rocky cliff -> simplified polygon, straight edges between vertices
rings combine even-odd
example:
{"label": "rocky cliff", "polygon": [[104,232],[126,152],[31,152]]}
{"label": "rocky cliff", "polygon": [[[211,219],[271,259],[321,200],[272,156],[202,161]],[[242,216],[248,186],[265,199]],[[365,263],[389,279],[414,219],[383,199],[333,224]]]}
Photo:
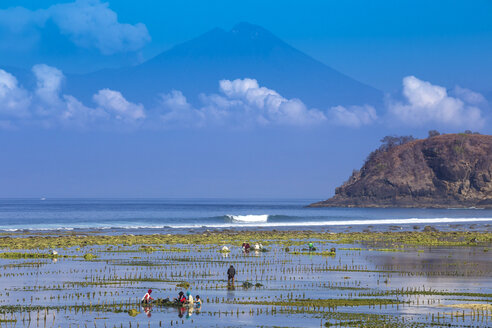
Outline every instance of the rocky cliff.
{"label": "rocky cliff", "polygon": [[466,207],[492,208],[492,136],[472,134],[446,134],[408,142],[404,144],[382,147],[370,154],[360,171],[354,171],[348,181],[336,189],[335,196],[330,199],[309,205],[313,207],[431,207],[435,208]]}

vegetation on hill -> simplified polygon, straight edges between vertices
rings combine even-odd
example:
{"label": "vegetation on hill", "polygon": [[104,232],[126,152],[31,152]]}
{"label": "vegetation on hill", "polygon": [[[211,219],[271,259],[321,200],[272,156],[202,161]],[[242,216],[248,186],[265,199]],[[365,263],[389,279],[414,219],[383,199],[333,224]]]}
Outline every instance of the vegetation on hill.
{"label": "vegetation on hill", "polygon": [[398,137],[394,136],[387,136],[382,139],[382,145],[370,154],[360,170],[355,170],[350,178],[341,186],[335,189],[335,196],[328,200],[309,205],[315,207],[321,206],[368,207],[476,207],[492,207],[492,136],[469,132],[457,134],[441,134],[433,129],[427,139],[416,139],[411,136]]}

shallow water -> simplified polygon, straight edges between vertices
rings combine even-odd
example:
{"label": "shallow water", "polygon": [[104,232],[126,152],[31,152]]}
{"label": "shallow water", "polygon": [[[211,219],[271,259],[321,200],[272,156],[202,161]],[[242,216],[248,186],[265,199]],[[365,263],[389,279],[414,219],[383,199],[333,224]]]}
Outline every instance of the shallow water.
{"label": "shallow water", "polygon": [[[492,259],[484,247],[406,247],[390,250],[369,245],[316,242],[317,251],[309,255],[292,253],[303,253],[305,246],[289,246],[289,252],[280,244],[267,245],[269,252],[242,252],[239,240],[228,254],[219,253],[220,246],[186,245],[173,246],[155,245],[156,251],[146,252],[137,246],[87,246],[80,249],[58,249],[59,255],[78,256],[73,258],[47,259],[0,259],[0,319],[16,319],[16,323],[1,323],[13,327],[130,327],[186,326],[195,327],[317,327],[328,322],[333,324],[341,322],[343,326],[370,326],[411,327],[420,326],[489,327],[492,313],[443,307],[443,305],[470,303],[490,303],[492,299]],[[189,282],[192,295],[199,294],[204,301],[201,311],[153,306],[144,309],[138,302],[148,288],[153,288],[153,298],[174,297],[179,290],[187,290],[175,286],[182,281]],[[373,305],[320,307],[306,306],[289,306],[298,300],[341,299],[349,301],[360,298],[374,300]],[[225,272],[232,263],[238,272],[235,287],[228,286]],[[241,286],[244,282],[261,283],[263,287],[245,289]],[[88,262],[79,256],[91,252],[99,257]],[[320,256],[319,252],[328,251],[333,247],[337,249],[335,256]],[[133,317],[122,311],[136,309],[141,313]],[[384,304],[381,298],[402,302],[397,304]],[[268,304],[241,304],[247,302],[264,302]],[[270,302],[283,302],[277,306]]]}

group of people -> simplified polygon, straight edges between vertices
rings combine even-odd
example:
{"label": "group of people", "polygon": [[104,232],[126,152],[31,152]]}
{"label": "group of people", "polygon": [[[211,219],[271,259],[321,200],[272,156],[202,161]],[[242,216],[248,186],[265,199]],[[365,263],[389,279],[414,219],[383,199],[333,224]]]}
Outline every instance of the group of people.
{"label": "group of people", "polygon": [[[186,292],[186,296],[184,292],[180,291],[177,298],[174,298],[172,302],[167,298],[163,300],[163,303],[170,303],[174,305],[192,306],[201,307],[202,301],[199,295],[195,295],[195,300],[189,291]],[[142,305],[143,304],[151,304],[154,300],[151,295],[153,289],[149,289],[146,294],[145,294],[141,300]]]}
{"label": "group of people", "polygon": [[[245,243],[242,244],[242,251],[245,253],[249,253],[249,252],[251,248],[250,244],[245,242]],[[256,251],[261,251],[263,249],[263,245],[260,243],[255,243],[254,247],[253,245],[253,250]]]}
{"label": "group of people", "polygon": [[[200,309],[202,302],[199,295],[196,295],[194,299],[189,290],[186,294],[182,291],[180,291],[177,298],[173,298],[172,303],[167,297],[162,303],[180,307],[180,317],[182,316],[182,312],[184,313],[187,307],[189,313],[194,307]],[[234,285],[235,280],[236,270],[231,264],[227,271],[228,285]],[[155,300],[151,297],[152,289],[149,289],[143,297],[141,301],[142,304],[150,305]],[[251,247],[249,243],[243,243],[242,248],[243,252],[247,253],[250,251]],[[263,249],[263,245],[260,243],[255,243],[253,250],[255,251],[259,251]],[[310,252],[316,250],[313,243],[309,242],[308,246]],[[150,316],[150,308],[149,311],[146,310],[147,315]]]}
{"label": "group of people", "polygon": [[182,291],[180,291],[177,298],[172,299],[174,304],[179,306],[179,317],[182,318],[185,314],[188,319],[192,314],[195,307],[198,314],[200,310],[202,302],[199,295],[195,295],[195,300],[189,291],[186,292],[186,296]]}
{"label": "group of people", "polygon": [[187,305],[191,306],[195,305],[196,307],[200,307],[202,303],[202,302],[199,295],[196,295],[195,300],[189,291],[186,292],[186,297],[185,294],[181,291],[180,291],[177,298],[174,298],[173,301],[182,305]]}

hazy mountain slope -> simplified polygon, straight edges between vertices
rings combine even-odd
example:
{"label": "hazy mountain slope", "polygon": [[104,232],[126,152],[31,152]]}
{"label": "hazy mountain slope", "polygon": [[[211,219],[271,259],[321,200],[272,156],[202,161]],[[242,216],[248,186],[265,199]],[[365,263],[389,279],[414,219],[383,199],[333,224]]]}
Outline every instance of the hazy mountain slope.
{"label": "hazy mountain slope", "polygon": [[214,29],[194,39],[176,46],[169,50],[140,65],[134,67],[99,71],[91,74],[69,76],[67,84],[68,92],[82,98],[92,94],[103,87],[122,91],[128,99],[145,103],[154,101],[159,93],[166,93],[173,89],[180,90],[189,98],[196,101],[199,93],[217,92],[219,79],[255,78],[263,85],[276,91],[289,98],[298,97],[309,106],[323,109],[333,105],[368,104],[379,104],[382,100],[381,92],[342,74],[295,49],[262,28],[248,23],[240,23],[230,31]]}

